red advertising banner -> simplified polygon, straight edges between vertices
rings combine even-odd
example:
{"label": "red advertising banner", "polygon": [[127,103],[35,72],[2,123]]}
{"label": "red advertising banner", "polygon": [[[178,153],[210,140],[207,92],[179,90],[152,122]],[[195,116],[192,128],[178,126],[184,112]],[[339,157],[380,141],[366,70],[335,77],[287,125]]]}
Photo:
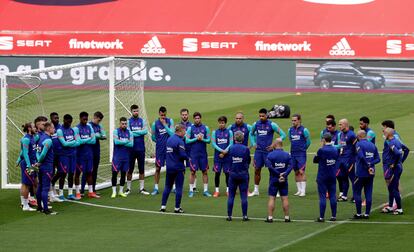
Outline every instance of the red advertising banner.
{"label": "red advertising banner", "polygon": [[109,56],[157,57],[234,58],[273,58],[290,59],[295,58],[306,59],[414,59],[414,36],[405,36],[323,35],[290,35],[226,34],[189,34],[181,33],[177,34],[107,33],[0,33],[0,55],[9,56],[27,55],[50,56]]}

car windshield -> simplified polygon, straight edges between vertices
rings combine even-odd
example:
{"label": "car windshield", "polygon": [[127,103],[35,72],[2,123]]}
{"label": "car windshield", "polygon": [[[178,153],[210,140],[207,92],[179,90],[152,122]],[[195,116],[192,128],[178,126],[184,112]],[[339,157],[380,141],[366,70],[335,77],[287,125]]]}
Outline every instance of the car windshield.
{"label": "car windshield", "polygon": [[362,72],[366,72],[368,71],[364,70],[359,66],[356,66],[355,64],[354,68],[358,71]]}

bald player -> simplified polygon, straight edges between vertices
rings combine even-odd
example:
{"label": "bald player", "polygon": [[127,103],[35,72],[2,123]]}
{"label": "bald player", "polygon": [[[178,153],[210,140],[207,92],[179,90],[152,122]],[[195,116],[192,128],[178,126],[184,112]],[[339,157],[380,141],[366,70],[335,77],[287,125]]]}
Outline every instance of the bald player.
{"label": "bald player", "polygon": [[349,179],[353,185],[355,177],[354,163],[355,163],[356,150],[355,146],[357,142],[356,134],[349,128],[349,123],[347,119],[341,119],[339,122],[339,127],[340,131],[338,135],[338,145],[335,146],[339,149],[339,156],[337,168],[337,176],[340,184],[342,183],[343,194],[338,196],[338,201],[348,201]]}
{"label": "bald player", "polygon": [[288,176],[292,170],[292,160],[291,155],[287,152],[283,150],[283,143],[281,139],[275,139],[275,150],[268,154],[266,161],[266,166],[269,170],[270,175],[269,180],[269,184],[268,193],[269,197],[268,202],[268,216],[265,221],[269,223],[273,222],[273,214],[275,207],[275,198],[278,192],[280,193],[284,214],[284,218],[285,222],[290,222],[289,212],[288,193]]}
{"label": "bald player", "polygon": [[[356,176],[354,184],[354,194],[357,213],[354,215],[354,219],[362,219],[360,218],[368,219],[370,213],[372,202],[373,182],[375,174],[375,165],[380,162],[380,159],[378,151],[374,143],[369,141],[367,138],[367,131],[360,129],[357,134],[358,140],[356,144],[356,149],[357,153],[356,160],[356,167],[355,174]],[[362,190],[363,188],[366,200],[366,210],[364,215],[362,215]]]}

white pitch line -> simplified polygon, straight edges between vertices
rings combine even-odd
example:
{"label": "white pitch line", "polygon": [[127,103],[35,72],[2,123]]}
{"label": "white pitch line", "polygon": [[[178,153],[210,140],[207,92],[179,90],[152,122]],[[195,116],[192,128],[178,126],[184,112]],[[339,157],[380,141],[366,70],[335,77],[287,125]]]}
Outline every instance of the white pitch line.
{"label": "white pitch line", "polygon": [[[314,152],[307,152],[306,155],[315,155],[318,153]],[[210,159],[214,158],[214,156],[208,156],[209,160]],[[413,154],[414,152],[414,151],[410,151],[409,154]],[[384,152],[382,151],[380,151],[377,153],[381,154]],[[252,156],[250,157],[254,157],[254,153],[250,155]]]}
{"label": "white pitch line", "polygon": [[[164,212],[149,210],[137,209],[112,206],[96,204],[87,202],[75,201],[70,201],[70,202],[82,205],[91,206],[99,208],[103,208],[108,209],[125,211],[142,213],[153,214],[166,215],[179,216],[192,217],[209,218],[224,219],[228,216],[212,215],[200,214],[196,214],[186,213],[178,214],[171,212]],[[390,222],[370,221],[342,220],[344,221],[329,222],[325,222],[328,224],[332,224],[333,226],[347,223],[348,224],[374,224],[397,225],[414,225],[414,222]],[[314,223],[320,225],[319,223],[315,222],[315,220],[295,219],[290,222],[303,223]],[[264,221],[266,218],[253,217],[249,217],[250,220],[259,221]],[[284,219],[274,219],[275,222],[284,222]],[[240,219],[243,217],[233,217],[233,219]],[[372,210],[379,209],[382,205]]]}
{"label": "white pitch line", "polygon": [[[336,225],[332,225],[324,228],[320,230],[318,230],[307,235],[294,240],[290,242],[274,248],[268,251],[269,252],[274,252],[287,247],[293,245],[302,241],[308,239],[333,228],[342,224],[354,223],[358,223],[356,221],[348,220],[344,220],[346,221],[341,221]],[[408,196],[414,195],[414,192],[410,192],[402,197],[403,198],[410,197]],[[372,209],[372,211],[375,211],[381,208],[383,206],[382,204]],[[389,223],[387,222],[383,222],[380,224],[385,223]],[[370,222],[365,222],[368,223]]]}

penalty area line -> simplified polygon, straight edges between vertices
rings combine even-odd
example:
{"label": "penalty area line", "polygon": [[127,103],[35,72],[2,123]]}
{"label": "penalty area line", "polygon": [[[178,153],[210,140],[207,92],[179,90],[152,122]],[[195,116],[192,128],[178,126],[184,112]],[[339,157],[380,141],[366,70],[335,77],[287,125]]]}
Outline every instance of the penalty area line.
{"label": "penalty area line", "polygon": [[[179,216],[190,217],[207,218],[224,219],[228,216],[214,215],[201,214],[183,213],[179,214],[172,212],[164,212],[149,210],[138,209],[121,207],[106,205],[96,204],[87,202],[75,201],[69,201],[76,204],[94,207],[108,209],[123,211],[142,213],[150,214],[165,215]],[[400,225],[414,225],[414,222],[393,222],[367,221],[343,220],[345,221],[327,222],[325,224],[332,224],[328,227],[347,223],[348,224],[377,224]],[[297,223],[310,223],[321,224],[315,222],[315,220],[298,219],[294,219],[290,222]],[[266,218],[253,217],[249,217],[250,220],[259,221],[264,221]],[[274,219],[275,222],[284,222],[284,219]],[[242,219],[242,217],[233,217],[233,219]],[[378,206],[375,210],[380,208]],[[322,230],[318,230],[319,233]]]}

